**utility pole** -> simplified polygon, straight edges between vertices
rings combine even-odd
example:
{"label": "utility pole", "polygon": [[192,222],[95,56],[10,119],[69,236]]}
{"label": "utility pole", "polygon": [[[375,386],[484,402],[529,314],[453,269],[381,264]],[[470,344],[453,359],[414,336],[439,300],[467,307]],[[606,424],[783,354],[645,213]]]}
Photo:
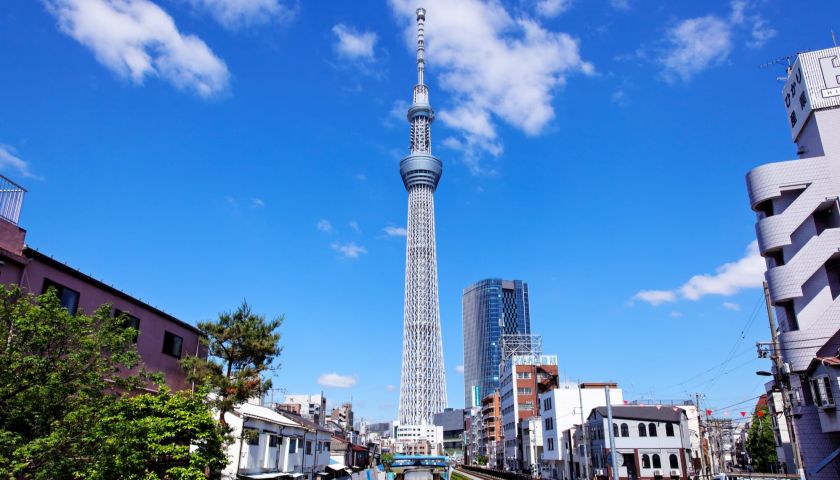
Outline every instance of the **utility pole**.
{"label": "utility pole", "polygon": [[788,427],[788,432],[797,470],[801,480],[805,480],[805,472],[798,443],[796,439],[795,424],[789,392],[789,374],[785,372],[780,350],[776,326],[767,282],[765,280],[763,287],[772,338],[773,348],[773,358],[775,363],[776,371],[774,377],[776,385],[781,388],[783,405],[783,411]]}
{"label": "utility pole", "polygon": [[699,454],[701,462],[701,473],[700,478],[706,476],[705,453],[705,448],[702,419],[700,412],[699,393],[695,393],[696,401],[696,406],[698,422],[698,433],[700,441],[700,450]]}
{"label": "utility pole", "polygon": [[610,398],[609,385],[605,385],[605,392],[608,421],[608,425],[610,448],[610,456],[612,460],[612,464],[613,480],[619,480],[619,472],[618,453],[615,448],[615,443],[613,421]]}
{"label": "utility pole", "polygon": [[583,434],[584,447],[583,450],[584,454],[583,469],[583,477],[587,479],[589,478],[587,464],[588,466],[589,448],[587,437],[587,429],[585,428],[584,419],[583,406],[582,393],[580,379],[578,379],[578,384],[580,404],[581,430]]}

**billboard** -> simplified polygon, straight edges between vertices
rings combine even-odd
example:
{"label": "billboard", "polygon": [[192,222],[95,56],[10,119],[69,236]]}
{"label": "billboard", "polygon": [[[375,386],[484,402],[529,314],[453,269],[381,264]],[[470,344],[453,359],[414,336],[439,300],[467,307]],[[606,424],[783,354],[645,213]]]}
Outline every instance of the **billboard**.
{"label": "billboard", "polygon": [[472,394],[473,406],[477,407],[481,405],[480,388],[480,386],[473,386],[472,389]]}
{"label": "billboard", "polygon": [[840,47],[833,48],[803,53],[799,55],[790,72],[782,94],[793,141],[796,141],[813,110],[840,106]]}

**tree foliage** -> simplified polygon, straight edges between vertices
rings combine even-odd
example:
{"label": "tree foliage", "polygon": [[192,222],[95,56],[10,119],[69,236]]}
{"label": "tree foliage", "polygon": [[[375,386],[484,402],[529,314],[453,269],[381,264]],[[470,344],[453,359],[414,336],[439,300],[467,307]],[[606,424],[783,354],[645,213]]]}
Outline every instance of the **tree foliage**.
{"label": "tree foliage", "polygon": [[479,465],[486,465],[488,460],[485,456],[479,455],[477,455],[475,459],[476,463]]}
{"label": "tree foliage", "polygon": [[[13,286],[0,288],[0,461],[0,478],[63,479],[101,478],[188,479],[204,473],[204,466],[217,467],[225,458],[219,455],[218,443],[224,440],[224,431],[214,421],[211,428],[200,420],[211,411],[199,400],[164,392],[158,397],[147,395],[130,398],[128,393],[151,382],[162,384],[162,375],[145,373],[135,348],[134,337],[140,333],[124,326],[127,316],[111,317],[112,305],[103,305],[89,316],[80,310],[75,316],[62,307],[53,289],[36,298]],[[195,458],[182,456],[186,451],[171,450],[171,456],[163,452],[170,438],[183,442],[205,442]],[[113,453],[129,451],[124,447],[130,439],[134,453],[130,460]],[[162,466],[173,462],[186,463],[169,473]],[[168,424],[165,435],[153,428],[156,422]],[[144,432],[140,424],[148,425]]]}
{"label": "tree foliage", "polygon": [[[759,472],[770,472],[769,465],[775,464],[778,459],[776,449],[775,437],[772,428],[768,406],[763,405],[756,407],[756,411],[752,416],[746,444],[746,448],[749,454],[752,466]],[[763,412],[759,422],[759,417],[758,412]]]}
{"label": "tree foliage", "polygon": [[212,406],[219,412],[221,424],[226,426],[225,413],[231,411],[236,405],[263,394],[271,388],[271,380],[262,378],[263,373],[278,366],[271,366],[275,359],[283,350],[278,344],[282,335],[275,331],[283,324],[283,316],[267,321],[265,316],[253,313],[245,300],[234,312],[221,312],[217,321],[198,322],[197,326],[204,333],[201,342],[208,348],[209,358],[203,358],[188,356],[180,363],[188,373],[188,380],[206,385],[219,395],[209,399]]}
{"label": "tree foliage", "polygon": [[390,468],[394,461],[394,454],[388,452],[381,454],[380,459],[380,464],[385,468],[386,472],[390,472]]}

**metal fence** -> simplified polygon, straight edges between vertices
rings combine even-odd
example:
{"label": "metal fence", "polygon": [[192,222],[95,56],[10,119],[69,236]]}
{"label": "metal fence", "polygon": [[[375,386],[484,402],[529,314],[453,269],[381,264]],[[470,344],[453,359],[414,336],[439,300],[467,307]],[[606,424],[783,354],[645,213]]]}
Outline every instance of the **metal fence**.
{"label": "metal fence", "polygon": [[17,226],[22,207],[24,196],[27,191],[23,188],[4,176],[0,174],[0,218],[1,218]]}

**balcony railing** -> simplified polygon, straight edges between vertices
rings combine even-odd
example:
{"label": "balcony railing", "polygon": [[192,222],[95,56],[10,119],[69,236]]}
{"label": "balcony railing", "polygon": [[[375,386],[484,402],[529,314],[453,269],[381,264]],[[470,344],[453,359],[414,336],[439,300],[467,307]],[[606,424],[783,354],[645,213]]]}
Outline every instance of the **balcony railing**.
{"label": "balcony railing", "polygon": [[0,174],[0,218],[18,226],[19,217],[21,212],[24,196],[27,191],[23,188],[4,176]]}

